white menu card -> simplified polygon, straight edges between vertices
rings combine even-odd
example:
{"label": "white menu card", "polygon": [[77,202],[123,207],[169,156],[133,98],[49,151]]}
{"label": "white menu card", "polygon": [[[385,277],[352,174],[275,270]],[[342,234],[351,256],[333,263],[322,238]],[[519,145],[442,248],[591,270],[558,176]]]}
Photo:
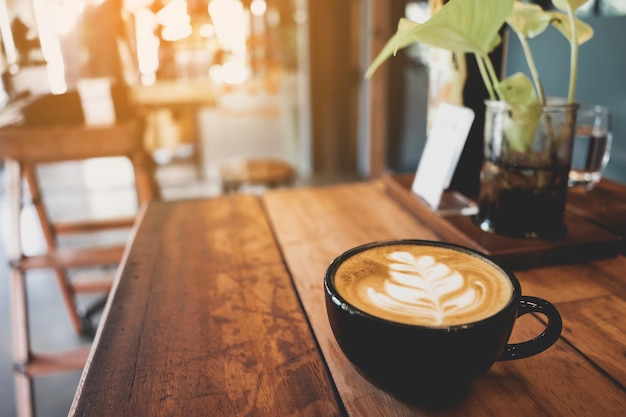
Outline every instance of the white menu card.
{"label": "white menu card", "polygon": [[475,116],[473,111],[469,108],[445,103],[441,103],[438,108],[423,151],[412,187],[412,191],[419,196],[435,211],[438,207],[444,190],[448,188],[467,138]]}

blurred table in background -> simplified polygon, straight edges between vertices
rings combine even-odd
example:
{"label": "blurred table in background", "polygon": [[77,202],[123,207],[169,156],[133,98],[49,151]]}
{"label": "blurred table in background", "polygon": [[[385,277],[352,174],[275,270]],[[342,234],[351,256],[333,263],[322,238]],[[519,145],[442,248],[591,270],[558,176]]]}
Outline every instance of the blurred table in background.
{"label": "blurred table in background", "polygon": [[130,87],[129,99],[135,107],[146,119],[146,148],[150,151],[157,162],[162,164],[170,162],[176,159],[187,159],[192,158],[197,165],[201,160],[199,153],[201,149],[197,115],[199,109],[216,106],[219,94],[219,87],[209,81],[177,80],[175,81],[160,81],[150,86],[135,85]]}

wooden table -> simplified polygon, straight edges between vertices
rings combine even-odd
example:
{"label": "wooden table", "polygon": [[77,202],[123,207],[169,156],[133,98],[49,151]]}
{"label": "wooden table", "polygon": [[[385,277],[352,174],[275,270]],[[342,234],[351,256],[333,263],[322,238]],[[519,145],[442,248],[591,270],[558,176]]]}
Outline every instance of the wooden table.
{"label": "wooden table", "polygon": [[[351,366],[334,341],[326,317],[322,282],[324,271],[333,258],[350,247],[374,240],[401,238],[439,239],[435,234],[387,194],[381,182],[372,182],[272,191],[259,196],[237,194],[209,199],[151,203],[145,210],[126,253],[74,401],[69,416],[369,416],[626,416],[626,258],[622,255],[596,261],[523,270],[518,273],[525,294],[543,297],[556,303],[564,318],[563,337],[550,349],[532,358],[495,364],[488,372],[477,379],[462,402],[439,410],[403,403],[368,384]],[[518,340],[534,336],[542,329],[538,316],[526,316],[517,322],[512,339]]]}

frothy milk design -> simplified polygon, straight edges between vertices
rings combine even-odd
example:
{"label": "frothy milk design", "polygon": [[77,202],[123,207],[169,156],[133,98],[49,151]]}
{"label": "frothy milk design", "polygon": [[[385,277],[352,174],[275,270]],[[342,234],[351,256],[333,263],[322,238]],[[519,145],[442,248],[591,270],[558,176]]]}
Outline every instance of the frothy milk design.
{"label": "frothy milk design", "polygon": [[372,303],[383,309],[394,311],[407,315],[414,315],[431,320],[433,325],[443,324],[447,315],[458,315],[473,309],[482,304],[485,298],[485,285],[479,281],[473,281],[470,286],[462,274],[445,264],[437,262],[432,255],[414,256],[406,251],[397,251],[387,255],[390,261],[389,270],[389,275],[385,280],[382,289],[368,288],[367,293]]}

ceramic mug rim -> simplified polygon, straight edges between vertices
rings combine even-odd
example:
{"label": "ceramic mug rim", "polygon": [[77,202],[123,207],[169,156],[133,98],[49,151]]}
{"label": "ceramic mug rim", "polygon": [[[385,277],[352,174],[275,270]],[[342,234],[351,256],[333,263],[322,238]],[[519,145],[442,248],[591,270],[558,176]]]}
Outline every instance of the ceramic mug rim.
{"label": "ceramic mug rim", "polygon": [[[338,256],[329,264],[324,275],[324,285],[326,294],[335,306],[350,314],[360,316],[369,320],[400,328],[417,329],[422,331],[445,332],[458,332],[485,325],[501,317],[506,316],[518,308],[522,294],[520,282],[511,270],[482,252],[460,245],[446,242],[421,239],[392,239],[369,242],[349,249]],[[505,306],[495,313],[482,319],[466,323],[449,325],[435,325],[431,326],[419,324],[412,324],[399,322],[377,316],[366,312],[360,309],[340,295],[334,283],[335,272],[345,260],[359,253],[374,247],[397,245],[403,245],[434,246],[452,249],[475,257],[499,270],[504,277],[508,278],[512,285],[511,297]]]}

